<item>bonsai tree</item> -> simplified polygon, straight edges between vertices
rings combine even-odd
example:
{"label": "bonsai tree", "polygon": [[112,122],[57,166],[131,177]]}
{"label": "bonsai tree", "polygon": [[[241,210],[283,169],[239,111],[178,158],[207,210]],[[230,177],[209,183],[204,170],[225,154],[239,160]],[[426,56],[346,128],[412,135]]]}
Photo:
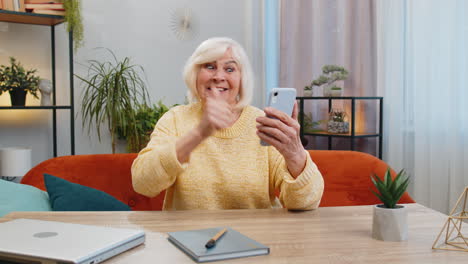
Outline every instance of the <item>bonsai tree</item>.
{"label": "bonsai tree", "polygon": [[378,191],[378,193],[372,190],[372,191],[379,199],[383,203],[385,208],[396,208],[397,203],[406,190],[409,184],[409,179],[403,169],[398,173],[394,179],[392,180],[390,172],[390,168],[388,168],[386,172],[383,180],[378,177],[377,175],[371,176],[371,179]]}
{"label": "bonsai tree", "polygon": [[40,77],[36,76],[35,74],[37,70],[35,69],[26,70],[14,57],[10,57],[10,66],[0,65],[0,95],[4,92],[9,92],[12,99],[12,105],[13,103],[13,97],[17,95],[23,97],[19,100],[22,101],[22,105],[24,105],[24,101],[27,93],[29,93],[38,99],[38,85]]}
{"label": "bonsai tree", "polygon": [[146,146],[149,141],[152,132],[156,124],[163,114],[167,112],[170,108],[162,103],[162,101],[157,101],[159,102],[151,107],[145,104],[139,104],[137,107],[135,117],[136,125],[135,129],[136,129],[135,133],[127,133],[132,130],[132,124],[127,124],[127,127],[118,127],[117,132],[120,139],[127,139],[127,151],[131,153],[138,152]]}
{"label": "bonsai tree", "polygon": [[144,72],[143,67],[136,65],[132,65],[129,58],[125,57],[122,61],[118,60],[112,51],[108,50],[113,57],[114,61],[100,62],[96,60],[90,60],[89,65],[88,74],[87,78],[76,75],[83,83],[84,87],[81,111],[82,117],[83,127],[88,126],[88,134],[93,124],[94,124],[97,130],[98,137],[100,142],[100,136],[101,124],[107,120],[107,128],[110,133],[112,145],[112,153],[115,153],[116,141],[118,136],[117,131],[118,127],[122,129],[121,133],[126,136],[133,135],[136,137],[139,132],[137,125],[137,105],[142,104],[147,105],[147,99],[149,96],[145,83],[139,74]]}
{"label": "bonsai tree", "polygon": [[[348,71],[343,67],[335,65],[324,65],[322,68],[322,73],[317,79],[313,80],[309,86],[305,86],[304,90],[312,90],[314,85],[315,86],[319,87],[321,86],[327,84],[325,85],[330,86],[335,82],[341,80],[345,80],[348,76]],[[329,88],[333,89],[341,89],[341,88],[335,85]]]}

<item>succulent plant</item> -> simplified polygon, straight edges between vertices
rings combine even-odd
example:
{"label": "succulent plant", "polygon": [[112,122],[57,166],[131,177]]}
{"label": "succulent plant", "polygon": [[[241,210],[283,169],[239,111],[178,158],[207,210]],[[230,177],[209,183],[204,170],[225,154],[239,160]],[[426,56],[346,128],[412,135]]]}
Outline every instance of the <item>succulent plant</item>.
{"label": "succulent plant", "polygon": [[393,181],[390,172],[390,168],[388,168],[384,176],[383,180],[376,175],[371,176],[371,180],[377,189],[379,193],[375,192],[376,191],[371,190],[383,203],[385,208],[396,208],[397,203],[406,190],[409,184],[409,179],[406,175],[405,171],[402,169],[396,176]]}

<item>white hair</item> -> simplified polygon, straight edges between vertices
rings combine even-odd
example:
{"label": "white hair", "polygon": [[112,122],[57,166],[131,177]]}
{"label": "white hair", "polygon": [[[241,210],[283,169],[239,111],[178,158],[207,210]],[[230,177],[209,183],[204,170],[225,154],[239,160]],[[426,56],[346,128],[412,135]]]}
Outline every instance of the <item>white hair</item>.
{"label": "white hair", "polygon": [[231,49],[233,58],[240,67],[241,75],[241,83],[239,92],[238,101],[236,106],[241,108],[250,104],[253,96],[253,72],[247,54],[241,45],[237,42],[229,38],[221,37],[215,37],[206,40],[200,44],[194,52],[189,58],[186,63],[183,72],[183,77],[186,84],[189,89],[188,96],[190,102],[196,102],[201,100],[196,86],[197,78],[199,72],[202,64],[209,62],[215,61],[223,56],[228,49]]}

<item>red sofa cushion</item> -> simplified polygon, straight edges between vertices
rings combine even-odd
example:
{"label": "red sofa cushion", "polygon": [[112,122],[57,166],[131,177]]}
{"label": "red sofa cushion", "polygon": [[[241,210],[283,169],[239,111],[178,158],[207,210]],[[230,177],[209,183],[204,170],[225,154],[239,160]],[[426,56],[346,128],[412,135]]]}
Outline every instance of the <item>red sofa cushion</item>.
{"label": "red sofa cushion", "polygon": [[35,186],[45,191],[43,177],[43,173],[47,173],[67,180],[75,183],[101,190],[111,195],[117,199],[130,206],[134,210],[161,210],[162,208],[165,192],[160,193],[157,197],[151,198],[136,193],[133,189],[131,181],[131,165],[137,154],[132,153],[128,154],[103,154],[83,155],[65,156],[49,159],[39,164],[30,170],[23,178],[21,182],[27,184]]}
{"label": "red sofa cushion", "polygon": [[[375,195],[370,191],[375,189],[370,177],[375,173],[382,178],[389,166],[383,161],[374,156],[366,153],[353,151],[334,151],[312,150],[309,152],[313,160],[317,165],[323,176],[325,184],[324,193],[320,205],[321,207],[332,206],[370,205],[381,203]],[[406,191],[398,203],[413,203],[415,202]],[[392,178],[396,176],[395,171],[391,170]]]}

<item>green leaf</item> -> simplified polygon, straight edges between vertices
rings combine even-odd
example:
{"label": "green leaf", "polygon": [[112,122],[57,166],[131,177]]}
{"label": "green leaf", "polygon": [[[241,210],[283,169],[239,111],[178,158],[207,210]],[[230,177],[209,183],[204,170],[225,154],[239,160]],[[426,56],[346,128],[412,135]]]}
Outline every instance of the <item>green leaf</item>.
{"label": "green leaf", "polygon": [[385,174],[385,187],[386,185],[389,189],[391,187],[392,183],[391,175],[390,170],[389,168],[388,168]]}

